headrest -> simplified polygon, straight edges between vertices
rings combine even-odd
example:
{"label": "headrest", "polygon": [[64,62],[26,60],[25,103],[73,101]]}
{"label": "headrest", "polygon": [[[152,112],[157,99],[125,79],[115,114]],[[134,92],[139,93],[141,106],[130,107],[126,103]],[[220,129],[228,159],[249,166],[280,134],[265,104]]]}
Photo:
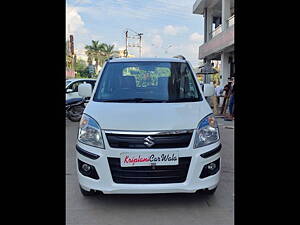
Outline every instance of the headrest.
{"label": "headrest", "polygon": [[158,80],[158,86],[160,87],[164,87],[168,85],[168,83],[169,77],[159,77]]}
{"label": "headrest", "polygon": [[124,89],[129,89],[136,88],[136,81],[134,76],[124,76],[123,78],[122,76],[121,83],[121,88]]}

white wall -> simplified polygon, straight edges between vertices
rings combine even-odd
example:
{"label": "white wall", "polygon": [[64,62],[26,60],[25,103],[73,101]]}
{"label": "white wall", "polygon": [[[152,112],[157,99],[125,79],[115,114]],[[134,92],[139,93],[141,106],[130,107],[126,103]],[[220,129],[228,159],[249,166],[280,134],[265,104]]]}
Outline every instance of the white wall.
{"label": "white wall", "polygon": [[220,85],[223,86],[224,86],[228,83],[228,79],[230,75],[230,64],[228,63],[229,57],[229,53],[224,53],[224,51],[221,55],[221,68],[220,72],[221,76],[222,76]]}

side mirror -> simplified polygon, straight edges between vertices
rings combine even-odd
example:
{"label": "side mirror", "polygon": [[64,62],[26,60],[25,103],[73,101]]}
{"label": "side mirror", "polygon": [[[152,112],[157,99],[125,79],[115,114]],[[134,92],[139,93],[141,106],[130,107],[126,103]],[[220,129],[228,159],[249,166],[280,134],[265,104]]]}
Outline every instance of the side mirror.
{"label": "side mirror", "polygon": [[73,91],[73,89],[68,89],[67,88],[66,93],[72,93]]}
{"label": "side mirror", "polygon": [[79,96],[86,97],[84,98],[91,97],[92,91],[92,85],[87,83],[83,83],[85,84],[80,84],[78,87],[78,92]]}
{"label": "side mirror", "polygon": [[204,84],[203,91],[205,97],[209,97],[214,95],[215,89],[213,84]]}

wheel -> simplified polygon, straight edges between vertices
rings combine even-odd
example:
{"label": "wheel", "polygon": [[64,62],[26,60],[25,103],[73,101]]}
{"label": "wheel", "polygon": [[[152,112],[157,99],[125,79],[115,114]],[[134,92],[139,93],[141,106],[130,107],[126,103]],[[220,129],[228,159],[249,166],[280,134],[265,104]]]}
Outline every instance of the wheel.
{"label": "wheel", "polygon": [[69,109],[67,116],[69,117],[67,118],[73,122],[79,122],[82,116],[84,110],[84,106],[78,105],[80,106],[75,106]]}
{"label": "wheel", "polygon": [[95,195],[95,192],[93,191],[88,191],[84,190],[80,185],[80,190],[83,196],[91,196]]}

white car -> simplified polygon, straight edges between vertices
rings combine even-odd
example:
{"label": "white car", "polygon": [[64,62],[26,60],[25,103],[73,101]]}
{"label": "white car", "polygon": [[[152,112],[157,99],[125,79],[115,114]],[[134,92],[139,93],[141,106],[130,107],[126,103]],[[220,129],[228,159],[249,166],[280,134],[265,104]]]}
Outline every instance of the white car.
{"label": "white car", "polygon": [[69,79],[67,80],[66,81],[66,100],[72,99],[75,98],[81,98],[78,93],[78,87],[79,85],[84,83],[88,83],[92,85],[92,89],[95,85],[96,79]]}
{"label": "white car", "polygon": [[80,122],[76,150],[76,163],[80,188],[83,195],[91,195],[97,192],[107,194],[175,193],[181,192],[192,193],[202,189],[211,195],[216,190],[220,177],[221,158],[220,153],[221,145],[218,125],[212,111],[204,97],[214,95],[214,86],[205,83],[203,92],[189,62],[182,58],[121,58],[107,60],[92,93],[90,84],[79,85],[79,95],[87,97],[91,96]]}

